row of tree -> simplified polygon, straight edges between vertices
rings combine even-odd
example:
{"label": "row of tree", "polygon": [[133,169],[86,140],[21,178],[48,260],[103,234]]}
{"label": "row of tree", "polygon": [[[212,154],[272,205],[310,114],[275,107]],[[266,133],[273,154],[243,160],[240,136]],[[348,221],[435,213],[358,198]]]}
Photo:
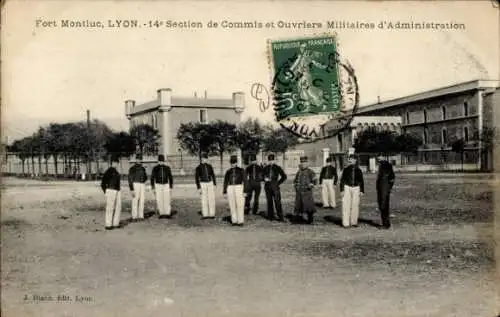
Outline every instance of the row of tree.
{"label": "row of tree", "polygon": [[[116,132],[109,128],[103,121],[95,120],[90,122],[54,123],[39,128],[33,135],[14,141],[12,145],[8,146],[8,151],[16,153],[22,164],[22,171],[24,175],[26,162],[31,162],[31,170],[33,174],[37,162],[39,171],[43,170],[42,166],[45,165],[45,174],[49,174],[49,161],[53,159],[55,175],[59,174],[61,162],[64,174],[80,174],[80,164],[88,164],[88,172],[92,174],[90,162],[96,162],[99,171],[99,160],[109,161],[113,155],[119,158],[128,157],[135,153],[154,155],[158,154],[159,132],[148,124],[142,124],[132,127],[129,132],[122,131]],[[193,156],[199,156],[203,151],[212,156],[218,155],[222,161],[225,154],[240,148],[245,156],[263,151],[270,151],[282,153],[295,146],[299,141],[297,137],[283,129],[264,124],[255,119],[250,119],[237,125],[220,120],[206,124],[196,123],[190,123],[182,124],[178,131],[177,135],[181,148]],[[28,174],[30,168],[28,163]]]}
{"label": "row of tree", "polygon": [[121,157],[129,157],[138,147],[141,151],[148,145],[154,146],[158,139],[158,132],[147,125],[139,125],[131,129],[129,133],[125,132],[114,132],[104,122],[97,120],[89,122],[53,123],[39,128],[36,132],[29,136],[16,140],[6,149],[10,152],[15,152],[21,161],[23,175],[25,171],[25,161],[31,161],[31,171],[35,170],[35,159],[38,163],[38,170],[42,171],[42,161],[44,161],[45,169],[45,174],[49,174],[48,169],[48,162],[52,159],[54,163],[55,174],[58,175],[61,161],[64,173],[80,173],[80,163],[88,164],[89,172],[92,173],[90,162],[96,161],[99,170],[99,160],[110,160],[112,154]]}

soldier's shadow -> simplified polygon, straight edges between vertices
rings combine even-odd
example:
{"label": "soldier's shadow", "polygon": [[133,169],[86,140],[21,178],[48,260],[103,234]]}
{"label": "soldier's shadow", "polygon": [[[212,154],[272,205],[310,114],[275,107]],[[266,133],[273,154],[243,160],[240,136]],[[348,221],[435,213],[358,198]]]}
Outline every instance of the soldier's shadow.
{"label": "soldier's shadow", "polygon": [[[338,226],[342,227],[342,220],[340,217],[329,215],[328,215],[324,217],[324,220],[327,222],[332,223]],[[358,221],[358,223],[362,224],[360,223],[366,224],[370,226],[377,227],[377,228],[380,227],[380,224],[379,224],[374,221],[370,219],[359,218]]]}

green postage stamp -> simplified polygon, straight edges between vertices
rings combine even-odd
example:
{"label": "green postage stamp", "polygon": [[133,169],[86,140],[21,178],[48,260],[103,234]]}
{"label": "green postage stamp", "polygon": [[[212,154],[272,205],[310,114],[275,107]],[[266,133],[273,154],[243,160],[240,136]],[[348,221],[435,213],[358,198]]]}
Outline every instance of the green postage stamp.
{"label": "green postage stamp", "polygon": [[338,44],[336,35],[323,35],[319,36],[280,40],[268,40],[268,49],[272,75],[272,92],[275,118],[278,123],[303,139],[311,141],[332,137],[347,127],[356,111],[359,100],[359,92],[354,70],[348,61],[342,59],[338,53]]}
{"label": "green postage stamp", "polygon": [[272,69],[274,71],[273,90],[275,101],[276,116],[278,121],[287,118],[324,114],[330,114],[338,111],[340,105],[339,72],[337,60],[337,44],[335,36],[322,36],[320,37],[271,41]]}

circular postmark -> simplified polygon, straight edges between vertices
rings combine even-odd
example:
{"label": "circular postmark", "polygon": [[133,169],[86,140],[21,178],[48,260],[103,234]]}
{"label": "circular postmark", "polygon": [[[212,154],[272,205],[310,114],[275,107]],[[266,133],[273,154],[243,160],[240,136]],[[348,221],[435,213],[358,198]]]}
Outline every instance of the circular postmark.
{"label": "circular postmark", "polygon": [[302,139],[306,142],[312,142],[333,137],[342,131],[348,128],[359,106],[359,87],[355,72],[350,63],[336,52],[325,52],[308,50],[305,45],[301,45],[297,53],[291,58],[282,61],[276,67],[271,90],[273,97],[273,102],[275,119],[281,126]]}

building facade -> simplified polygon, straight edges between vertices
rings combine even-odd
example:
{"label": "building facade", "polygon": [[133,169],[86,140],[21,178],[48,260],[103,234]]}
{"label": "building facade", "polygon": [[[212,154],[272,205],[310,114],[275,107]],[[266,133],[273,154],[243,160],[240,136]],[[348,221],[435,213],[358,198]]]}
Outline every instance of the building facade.
{"label": "building facade", "polygon": [[126,116],[130,121],[131,128],[139,124],[149,124],[159,132],[160,137],[158,153],[168,156],[174,156],[183,154],[176,136],[179,128],[183,123],[195,122],[206,123],[216,120],[221,120],[236,124],[240,122],[242,113],[245,108],[245,96],[243,92],[234,92],[231,98],[222,99],[218,98],[208,98],[206,91],[204,96],[200,98],[195,93],[193,97],[174,97],[170,88],[158,89],[156,99],[142,104],[138,104],[133,100],[129,100],[125,101],[125,112]]}

